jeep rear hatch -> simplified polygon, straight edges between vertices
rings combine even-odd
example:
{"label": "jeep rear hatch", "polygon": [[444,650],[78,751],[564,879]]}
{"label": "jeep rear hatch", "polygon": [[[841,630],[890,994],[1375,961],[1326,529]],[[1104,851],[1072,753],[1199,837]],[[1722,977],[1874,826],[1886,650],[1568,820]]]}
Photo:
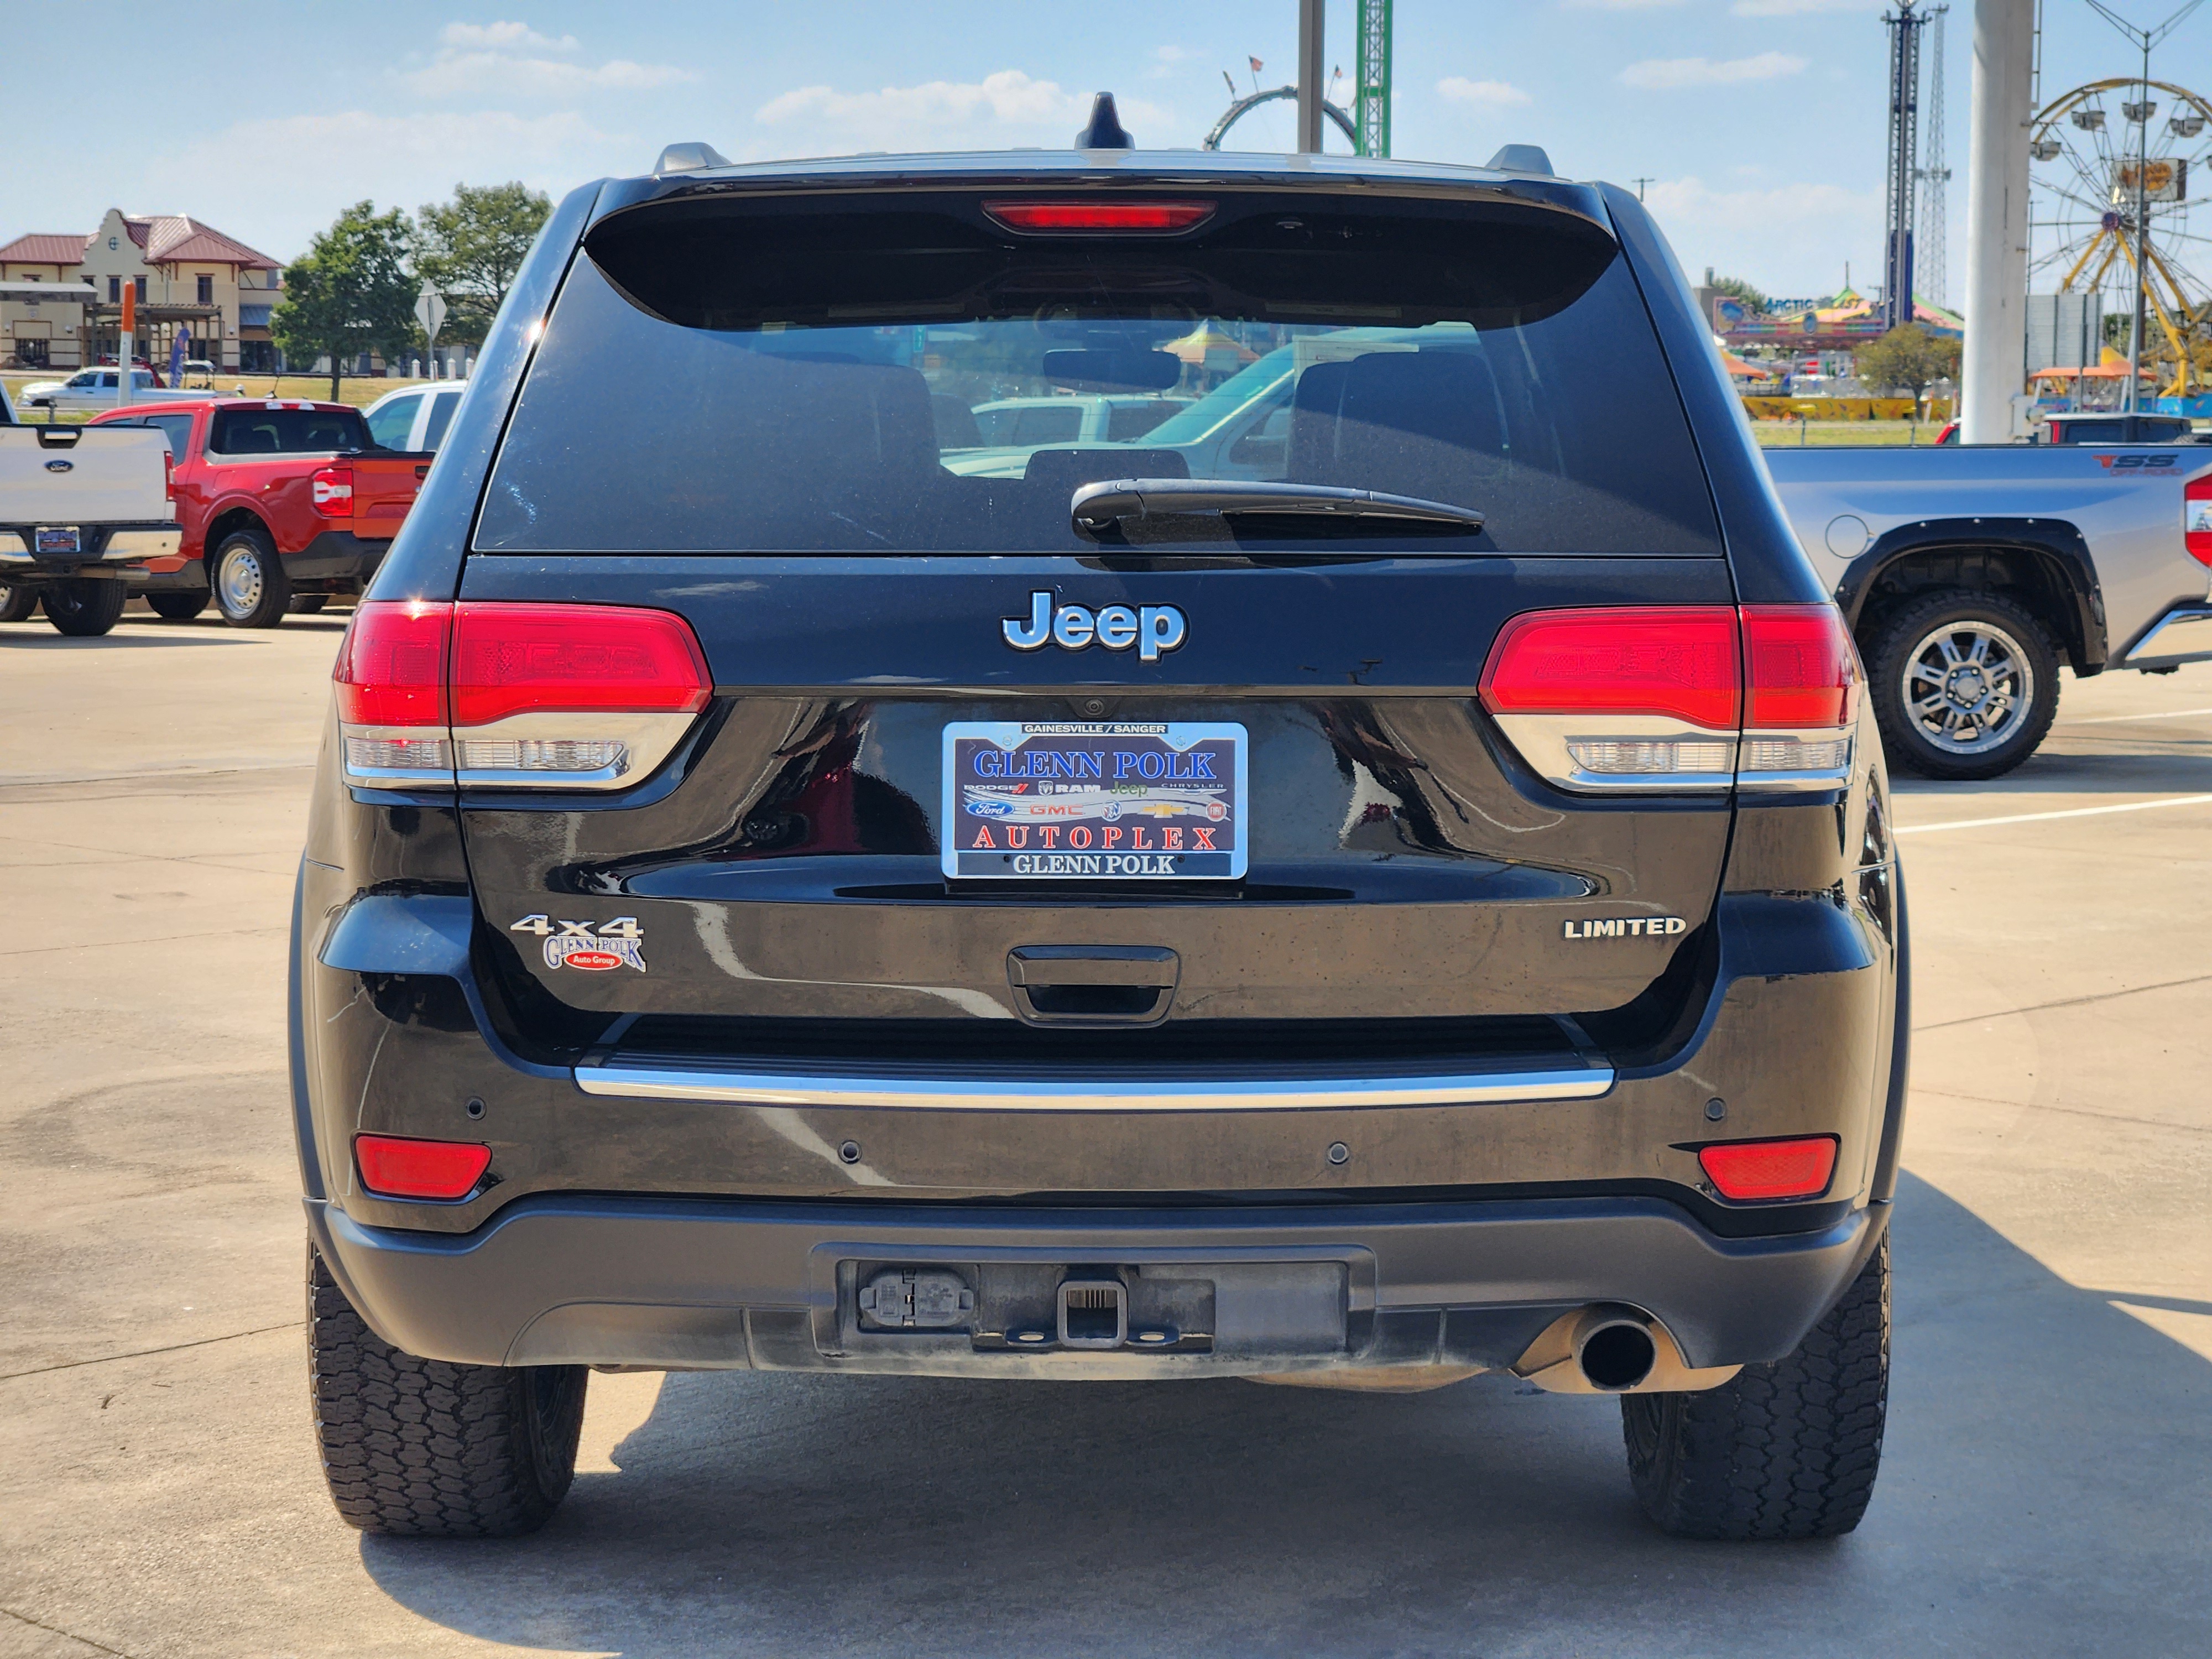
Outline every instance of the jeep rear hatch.
{"label": "jeep rear hatch", "polygon": [[[347,734],[357,784],[409,787],[459,763],[484,960],[516,1040],[549,1050],[920,1060],[1023,1056],[1110,1066],[1255,1057],[1281,1064],[1581,1050],[1664,1020],[1687,994],[1728,845],[1748,626],[1770,677],[1837,682],[1836,652],[1790,617],[1741,618],[1696,447],[1635,280],[1601,216],[1471,188],[1461,198],[1222,187],[1218,180],[1139,191],[726,196],[628,209],[591,231],[547,324],[489,483],[456,608],[418,607],[417,669],[451,663],[451,702],[362,702]],[[974,451],[978,404],[1098,392],[1188,400],[1133,443]],[[1074,513],[1086,485],[1217,480],[1207,511]],[[1441,505],[1428,515],[1328,510],[1332,490]],[[355,672],[370,681],[407,653],[361,637]],[[1813,699],[1771,709],[1801,736],[1830,719]],[[1765,763],[1835,760],[1768,748]]]}

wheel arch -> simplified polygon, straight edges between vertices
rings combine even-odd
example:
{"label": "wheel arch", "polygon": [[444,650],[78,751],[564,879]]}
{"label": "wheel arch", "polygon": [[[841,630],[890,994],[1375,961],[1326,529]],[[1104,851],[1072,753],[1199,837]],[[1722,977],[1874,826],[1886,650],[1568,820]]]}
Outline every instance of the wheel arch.
{"label": "wheel arch", "polygon": [[258,533],[273,553],[277,550],[276,537],[267,520],[251,506],[234,505],[223,508],[210,520],[205,531],[203,544],[203,562],[211,559],[224,540],[240,530],[250,530]]}
{"label": "wheel arch", "polygon": [[2043,622],[2078,677],[2094,675],[2107,664],[2109,651],[2102,592],[2087,542],[2072,525],[2059,520],[1960,519],[1920,521],[1888,532],[1851,562],[1836,589],[1836,599],[1863,647],[1882,613],[1922,592],[1941,588],[2005,589]]}

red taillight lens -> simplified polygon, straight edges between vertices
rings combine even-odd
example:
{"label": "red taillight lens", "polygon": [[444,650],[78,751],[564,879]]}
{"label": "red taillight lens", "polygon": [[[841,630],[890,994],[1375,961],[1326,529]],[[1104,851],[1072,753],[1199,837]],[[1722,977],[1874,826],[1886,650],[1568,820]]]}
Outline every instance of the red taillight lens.
{"label": "red taillight lens", "polygon": [[1708,729],[1733,731],[1739,724],[1740,678],[1736,611],[1723,605],[1560,611],[1525,613],[1509,621],[1493,646],[1481,680],[1481,700],[1493,714],[1625,714],[1667,717]]}
{"label": "red taillight lens", "polygon": [[356,1136],[354,1148],[363,1188],[380,1195],[415,1199],[453,1200],[465,1197],[477,1185],[490,1162],[491,1150],[489,1146],[363,1133]]}
{"label": "red taillight lens", "polygon": [[1177,200],[1139,200],[990,201],[983,204],[986,213],[1010,228],[1028,232],[1134,232],[1171,233],[1188,229],[1210,216],[1216,204],[1210,201]]}
{"label": "red taillight lens", "polygon": [[334,674],[340,719],[349,726],[444,727],[448,716],[445,680],[453,608],[449,602],[377,602],[364,603],[357,609],[341,644]]}
{"label": "red taillight lens", "polygon": [[173,453],[165,450],[165,498],[173,502],[176,500],[175,482],[174,478],[175,468]]}
{"label": "red taillight lens", "polygon": [[1704,1147],[1698,1153],[1700,1165],[1716,1189],[1726,1199],[1741,1201],[1812,1197],[1826,1191],[1832,1176],[1838,1146],[1835,1137],[1821,1137],[1720,1144]]}
{"label": "red taillight lens", "polygon": [[462,602],[457,608],[453,649],[453,720],[455,726],[475,726],[521,713],[549,711],[610,711],[692,714],[705,706],[712,683],[689,623],[668,611],[605,606]]}
{"label": "red taillight lens", "polygon": [[1823,605],[1743,606],[1741,611],[1747,690],[1744,726],[1753,729],[1846,727],[1855,721],[1861,676],[1856,649],[1836,606]]}
{"label": "red taillight lens", "polygon": [[316,512],[327,517],[350,517],[353,510],[354,476],[350,466],[341,465],[319,469],[312,475],[311,484],[313,503]]}
{"label": "red taillight lens", "polygon": [[2212,567],[2212,476],[2189,483],[2185,490],[2185,541],[2188,552],[2201,562]]}

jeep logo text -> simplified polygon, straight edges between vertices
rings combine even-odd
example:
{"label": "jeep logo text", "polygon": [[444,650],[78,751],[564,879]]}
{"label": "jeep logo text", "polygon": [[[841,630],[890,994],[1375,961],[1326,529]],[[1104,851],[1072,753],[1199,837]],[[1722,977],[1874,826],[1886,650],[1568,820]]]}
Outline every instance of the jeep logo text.
{"label": "jeep logo text", "polygon": [[1019,651],[1035,651],[1049,643],[1068,651],[1079,651],[1095,643],[1114,652],[1136,647],[1139,659],[1148,664],[1180,647],[1188,637],[1188,623],[1181,609],[1170,605],[1132,607],[1111,604],[1095,611],[1077,605],[1054,605],[1053,592],[1033,591],[1028,618],[1002,618],[1002,635],[1006,643]]}

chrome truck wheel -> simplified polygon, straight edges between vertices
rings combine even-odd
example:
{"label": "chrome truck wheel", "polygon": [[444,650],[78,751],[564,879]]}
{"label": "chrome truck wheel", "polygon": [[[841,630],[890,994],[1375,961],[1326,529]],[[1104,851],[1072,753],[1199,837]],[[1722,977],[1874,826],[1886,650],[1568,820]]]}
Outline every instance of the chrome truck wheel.
{"label": "chrome truck wheel", "polygon": [[1891,765],[1939,779],[1984,779],[2007,773],[2035,752],[2055,715],[2058,694],[2058,656],[2041,622],[2002,592],[1948,590],[1918,597],[1877,621],[1866,653],[1875,708]]}

